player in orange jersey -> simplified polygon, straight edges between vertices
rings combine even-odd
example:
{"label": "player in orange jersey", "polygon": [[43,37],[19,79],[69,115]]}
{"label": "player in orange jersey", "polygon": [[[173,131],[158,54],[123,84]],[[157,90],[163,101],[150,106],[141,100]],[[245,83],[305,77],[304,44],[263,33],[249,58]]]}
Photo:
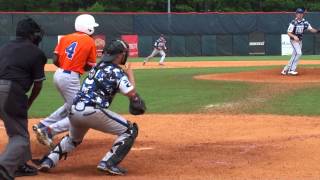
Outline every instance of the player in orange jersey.
{"label": "player in orange jersey", "polygon": [[64,100],[64,105],[59,108],[48,117],[37,124],[33,126],[33,130],[36,134],[38,141],[42,144],[52,148],[54,145],[52,138],[57,134],[68,131],[70,126],[68,115],[72,105],[73,99],[80,88],[80,76],[86,71],[90,70],[92,66],[94,66],[96,62],[96,49],[94,41],[91,36],[94,32],[94,28],[98,26],[93,16],[88,14],[82,14],[77,17],[75,21],[75,32],[62,37],[56,47],[54,52],[55,56],[53,62],[58,68],[54,75],[54,83]]}

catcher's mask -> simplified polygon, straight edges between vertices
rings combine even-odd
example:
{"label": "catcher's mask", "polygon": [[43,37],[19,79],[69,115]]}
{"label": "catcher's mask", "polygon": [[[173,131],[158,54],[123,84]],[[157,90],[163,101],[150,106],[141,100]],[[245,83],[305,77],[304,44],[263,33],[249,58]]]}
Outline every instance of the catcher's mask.
{"label": "catcher's mask", "polygon": [[34,44],[38,46],[39,44],[42,40],[44,33],[44,32],[38,24],[31,18],[25,18],[27,19],[23,19],[18,22],[16,30],[16,36],[25,38],[30,39],[33,43]]}
{"label": "catcher's mask", "polygon": [[101,61],[106,62],[111,62],[115,59],[118,54],[125,53],[121,62],[122,65],[125,65],[128,57],[129,51],[129,45],[125,42],[121,40],[113,40],[104,48],[103,53],[103,57],[102,55]]}

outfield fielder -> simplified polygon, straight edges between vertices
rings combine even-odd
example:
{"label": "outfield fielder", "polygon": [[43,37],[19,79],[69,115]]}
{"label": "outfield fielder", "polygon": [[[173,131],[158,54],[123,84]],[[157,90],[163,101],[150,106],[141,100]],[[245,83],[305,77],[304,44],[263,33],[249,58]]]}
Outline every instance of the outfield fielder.
{"label": "outfield fielder", "polygon": [[131,114],[135,115],[139,115],[144,113],[146,109],[145,105],[143,101],[136,92],[134,87],[130,79],[134,79],[133,74],[128,74],[119,66],[126,64],[129,48],[128,44],[121,40],[114,40],[104,49],[104,54],[101,60],[89,73],[84,81],[80,90],[74,100],[70,115],[70,120],[71,126],[69,135],[64,137],[58,145],[46,156],[41,160],[41,164],[39,170],[46,172],[58,164],[58,162],[63,156],[72,151],[75,147],[81,143],[85,135],[90,128],[103,132],[112,134],[118,136],[110,150],[105,155],[97,166],[98,170],[110,173],[112,175],[123,175],[128,171],[117,166],[125,157],[131,149],[138,134],[138,127],[135,123],[131,123],[121,116],[113,112],[108,109],[117,93],[120,92],[129,98],[130,104],[129,109]]}
{"label": "outfield fielder", "polygon": [[158,54],[162,55],[160,60],[159,65],[164,65],[164,61],[166,56],[166,54],[164,50],[168,49],[167,48],[166,45],[166,41],[163,34],[161,34],[159,38],[159,39],[156,40],[153,46],[154,48],[151,54],[144,60],[143,65],[145,65],[149,60],[150,59]]}
{"label": "outfield fielder", "polygon": [[67,35],[61,38],[54,51],[55,55],[54,63],[58,68],[54,75],[54,82],[57,88],[64,100],[64,105],[59,108],[48,117],[40,122],[39,124],[33,126],[33,130],[36,134],[37,138],[40,143],[52,148],[54,144],[52,139],[54,135],[68,131],[70,126],[68,115],[73,101],[73,99],[80,88],[80,75],[89,70],[96,64],[96,49],[94,41],[92,37],[90,37],[94,32],[94,28],[99,26],[95,21],[94,17],[88,14],[82,14],[77,17],[75,21],[75,29],[77,32]]}
{"label": "outfield fielder", "polygon": [[293,49],[292,56],[288,63],[281,72],[282,75],[298,75],[298,73],[296,70],[299,60],[302,54],[302,40],[304,31],[307,30],[314,33],[320,32],[312,27],[308,21],[307,21],[303,18],[304,16],[305,10],[299,7],[296,11],[296,18],[290,22],[288,29],[288,35],[290,38],[290,42],[292,46]]}

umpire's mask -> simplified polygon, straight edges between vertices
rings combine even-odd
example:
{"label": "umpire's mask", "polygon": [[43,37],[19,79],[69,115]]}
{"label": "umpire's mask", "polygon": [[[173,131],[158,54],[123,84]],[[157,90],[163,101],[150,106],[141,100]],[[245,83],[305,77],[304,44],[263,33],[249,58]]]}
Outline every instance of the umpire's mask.
{"label": "umpire's mask", "polygon": [[31,18],[25,18],[27,19],[20,20],[17,25],[16,32],[16,36],[26,38],[32,41],[33,43],[34,44],[38,46],[39,44],[42,40],[44,33],[44,32],[38,24]]}

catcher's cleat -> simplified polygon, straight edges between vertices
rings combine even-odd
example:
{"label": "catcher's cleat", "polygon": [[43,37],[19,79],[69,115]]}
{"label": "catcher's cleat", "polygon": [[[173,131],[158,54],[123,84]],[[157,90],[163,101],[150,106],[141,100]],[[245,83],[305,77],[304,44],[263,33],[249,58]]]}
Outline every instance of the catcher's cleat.
{"label": "catcher's cleat", "polygon": [[41,164],[38,170],[42,172],[47,172],[54,167],[54,163],[50,158],[46,157]]}
{"label": "catcher's cleat", "polygon": [[112,165],[108,163],[105,161],[100,161],[99,166],[98,164],[97,169],[100,171],[107,172],[111,175],[125,175],[127,172],[127,170],[123,168],[119,167],[115,165]]}
{"label": "catcher's cleat", "polygon": [[33,128],[33,130],[36,135],[38,142],[50,148],[51,149],[53,149],[55,145],[54,144],[52,139],[53,137],[51,131],[51,129],[49,127],[39,128],[38,125],[34,125]]}

